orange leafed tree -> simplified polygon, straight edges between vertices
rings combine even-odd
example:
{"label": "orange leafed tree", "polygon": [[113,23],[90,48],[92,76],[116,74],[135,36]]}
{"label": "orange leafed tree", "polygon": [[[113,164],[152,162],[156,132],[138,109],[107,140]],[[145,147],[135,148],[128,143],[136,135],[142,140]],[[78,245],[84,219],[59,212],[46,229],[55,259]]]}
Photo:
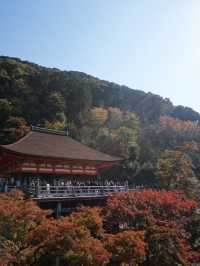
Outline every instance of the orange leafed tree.
{"label": "orange leafed tree", "polygon": [[195,201],[184,198],[186,197],[181,192],[174,190],[175,191],[159,190],[145,189],[141,191],[122,193],[115,194],[117,195],[110,196],[107,202],[107,205],[104,210],[105,214],[105,222],[108,229],[112,232],[119,231],[121,227],[123,228],[130,229],[134,228],[143,229],[147,226],[155,223],[170,222],[174,221],[179,223],[180,219],[189,216],[194,210],[197,205]]}
{"label": "orange leafed tree", "polygon": [[92,236],[96,238],[100,238],[102,237],[104,232],[103,227],[103,223],[101,215],[101,209],[97,207],[82,207],[77,210],[79,211],[74,212],[70,215],[69,220],[78,226],[85,226],[90,232]]}
{"label": "orange leafed tree", "polygon": [[102,242],[98,239],[93,237],[91,234],[98,235],[102,229],[101,227],[102,223],[97,209],[81,209],[80,212],[75,214],[70,217],[64,217],[57,220],[50,216],[52,212],[40,209],[34,201],[25,198],[24,194],[16,189],[8,193],[0,193],[0,251],[1,259],[0,266],[21,265],[55,265],[55,259],[59,258],[62,265],[93,265],[102,266],[107,264],[110,258],[110,253],[104,247]]}
{"label": "orange leafed tree", "polygon": [[12,265],[12,263],[16,263],[16,265],[22,265],[25,263],[27,254],[31,252],[31,248],[28,244],[26,240],[28,234],[37,227],[41,224],[45,223],[48,217],[51,213],[51,211],[41,210],[36,204],[36,203],[29,199],[25,199],[25,195],[20,191],[14,190],[8,193],[0,193],[0,228],[1,244],[0,246],[1,262],[3,266]]}
{"label": "orange leafed tree", "polygon": [[147,247],[145,255],[146,256],[145,265],[153,265],[174,266],[179,264],[182,265],[191,265],[193,258],[199,257],[199,254],[195,253],[188,241],[189,234],[185,229],[186,225],[191,222],[191,217],[194,212],[197,205],[195,201],[186,198],[182,192],[175,191],[144,189],[145,190],[118,194],[108,197],[107,205],[104,209],[104,218],[106,230],[115,236],[124,231],[131,233],[132,230],[137,231],[144,231],[146,248]]}
{"label": "orange leafed tree", "polygon": [[40,266],[47,265],[51,266],[55,265],[58,258],[61,266],[68,265],[72,266],[77,265],[89,266],[120,265],[144,266],[148,265],[171,266],[183,265],[188,266],[193,262],[199,262],[200,255],[191,243],[192,235],[195,231],[191,229],[196,221],[191,219],[194,215],[197,204],[194,200],[188,199],[181,192],[175,191],[145,189],[140,191],[114,194],[108,198],[107,202],[103,208],[97,208],[81,207],[68,216],[57,219],[53,218],[50,211],[40,209],[35,202],[25,197],[23,193],[17,190],[14,190],[8,193],[0,193],[0,266]]}
{"label": "orange leafed tree", "polygon": [[145,260],[146,250],[146,245],[144,237],[144,232],[142,231],[134,231],[128,230],[130,231],[125,231],[112,235],[107,235],[105,239],[105,245],[108,250],[112,253],[112,262],[116,265],[120,265],[123,263],[129,265],[136,266],[143,262]]}

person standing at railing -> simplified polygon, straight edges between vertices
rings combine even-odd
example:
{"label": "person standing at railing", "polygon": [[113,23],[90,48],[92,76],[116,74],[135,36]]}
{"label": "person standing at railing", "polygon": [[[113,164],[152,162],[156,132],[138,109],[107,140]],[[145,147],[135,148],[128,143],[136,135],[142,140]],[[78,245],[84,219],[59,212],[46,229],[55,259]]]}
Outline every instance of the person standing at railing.
{"label": "person standing at railing", "polygon": [[48,196],[50,193],[50,184],[47,183],[46,186],[46,190]]}
{"label": "person standing at railing", "polygon": [[12,176],[10,180],[10,184],[13,188],[15,184],[15,178],[13,177]]}
{"label": "person standing at railing", "polygon": [[4,186],[4,192],[8,192],[8,185],[7,181],[5,181]]}
{"label": "person standing at railing", "polygon": [[128,181],[125,181],[124,187],[125,185],[125,191],[128,191],[129,189],[128,185]]}
{"label": "person standing at railing", "polygon": [[21,187],[21,181],[20,180],[16,180],[15,184],[16,182],[16,186],[17,188]]}

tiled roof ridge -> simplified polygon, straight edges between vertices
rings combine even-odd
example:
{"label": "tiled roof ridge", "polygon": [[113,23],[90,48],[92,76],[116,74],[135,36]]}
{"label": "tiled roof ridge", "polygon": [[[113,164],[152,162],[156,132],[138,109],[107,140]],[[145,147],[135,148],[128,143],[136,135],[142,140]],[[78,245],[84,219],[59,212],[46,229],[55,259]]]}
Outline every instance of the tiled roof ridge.
{"label": "tiled roof ridge", "polygon": [[8,144],[2,145],[0,145],[0,146],[5,147],[12,147],[12,146],[20,143],[29,137],[29,136],[32,132],[33,131],[29,131],[28,133],[18,140],[16,142]]}
{"label": "tiled roof ridge", "polygon": [[66,131],[55,129],[44,128],[36,126],[32,126],[31,124],[31,131],[33,131],[43,133],[54,134],[59,135],[68,136],[68,131]]}
{"label": "tiled roof ridge", "polygon": [[47,157],[65,159],[87,160],[96,161],[119,161],[123,159],[121,158],[104,153],[94,149],[66,135],[66,132],[54,130],[50,130],[37,127],[33,127],[31,131],[26,135],[16,142],[11,144],[5,145],[0,145],[0,149],[6,149],[13,152],[26,155],[43,157]]}

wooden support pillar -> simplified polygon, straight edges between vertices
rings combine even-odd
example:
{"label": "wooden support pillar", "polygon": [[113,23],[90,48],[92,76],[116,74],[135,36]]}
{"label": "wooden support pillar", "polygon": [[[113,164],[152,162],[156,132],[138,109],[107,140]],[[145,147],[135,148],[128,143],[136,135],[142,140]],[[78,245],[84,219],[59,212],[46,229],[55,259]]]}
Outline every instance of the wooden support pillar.
{"label": "wooden support pillar", "polygon": [[55,259],[55,266],[60,266],[60,257],[57,256]]}
{"label": "wooden support pillar", "polygon": [[55,213],[57,219],[58,218],[61,216],[62,210],[62,203],[61,202],[57,202]]}

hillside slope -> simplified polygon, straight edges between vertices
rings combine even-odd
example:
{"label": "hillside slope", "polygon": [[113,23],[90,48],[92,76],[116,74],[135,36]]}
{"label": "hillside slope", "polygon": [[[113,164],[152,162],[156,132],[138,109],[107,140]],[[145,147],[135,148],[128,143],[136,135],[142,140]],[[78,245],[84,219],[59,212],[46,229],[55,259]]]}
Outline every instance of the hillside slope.
{"label": "hillside slope", "polygon": [[[162,115],[170,115],[183,120],[191,120],[193,121],[200,120],[200,115],[190,108],[180,106],[174,107],[170,100],[151,93],[146,93],[142,91],[131,89],[127,87],[105,81],[80,72],[70,71],[61,71],[57,69],[53,69],[47,68],[14,58],[0,56],[0,98],[9,101],[10,107],[13,111],[15,115],[24,117],[29,124],[36,124],[40,123],[45,119],[50,120],[54,120],[57,113],[63,112],[69,120],[81,123],[81,118],[87,110],[94,106],[109,107],[107,106],[117,107],[124,110],[138,113],[143,122],[156,121]],[[5,121],[2,117],[0,121]],[[11,110],[9,114],[13,114]]]}
{"label": "hillside slope", "polygon": [[174,106],[169,99],[165,99],[157,95],[137,90],[99,79],[81,72],[71,71],[62,71],[55,68],[48,68],[15,58],[0,56],[0,144],[14,142],[28,132],[31,125],[69,130],[71,136],[101,151],[124,157],[125,161],[123,167],[108,174],[126,175],[138,177],[141,182],[151,182],[156,175],[158,160],[167,149],[175,150],[183,146],[187,142],[195,142],[197,149],[188,155],[193,164],[195,175],[199,177],[199,157],[200,129],[199,125],[200,119],[200,114],[188,107]]}

